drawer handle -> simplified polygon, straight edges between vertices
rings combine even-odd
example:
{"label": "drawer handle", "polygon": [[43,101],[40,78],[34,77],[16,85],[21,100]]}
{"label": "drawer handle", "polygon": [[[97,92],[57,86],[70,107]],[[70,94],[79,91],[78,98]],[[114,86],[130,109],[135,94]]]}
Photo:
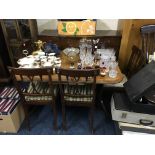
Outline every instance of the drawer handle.
{"label": "drawer handle", "polygon": [[0,118],[0,121],[4,119]]}
{"label": "drawer handle", "polygon": [[153,121],[148,120],[140,119],[139,123],[140,121],[140,124],[147,126],[154,124],[153,123]]}
{"label": "drawer handle", "polygon": [[122,113],[122,116],[121,116],[124,120],[127,116],[127,113]]}

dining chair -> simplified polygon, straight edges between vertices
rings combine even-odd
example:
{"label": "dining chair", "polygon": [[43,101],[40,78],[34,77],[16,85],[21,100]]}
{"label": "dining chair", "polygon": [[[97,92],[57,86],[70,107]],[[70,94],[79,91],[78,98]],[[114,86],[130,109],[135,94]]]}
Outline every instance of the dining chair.
{"label": "dining chair", "polygon": [[98,94],[98,100],[99,100],[102,107],[105,113],[107,119],[111,119],[111,107],[109,106],[111,102],[111,98],[113,93],[116,92],[124,92],[124,83],[128,81],[129,78],[140,70],[145,64],[145,59],[144,54],[137,46],[133,45],[132,48],[131,57],[130,55],[129,61],[126,68],[125,73],[123,76],[123,80],[121,82],[114,84],[106,84],[102,85],[102,88],[100,88],[100,94]]}
{"label": "dining chair", "polygon": [[136,73],[146,64],[145,62],[145,58],[144,54],[137,46],[133,45],[132,48],[132,52],[130,57],[129,60],[126,71],[126,75],[128,79],[129,78]]}
{"label": "dining chair", "polygon": [[155,25],[145,25],[141,27],[140,30],[142,38],[142,50],[145,56],[145,62],[148,63],[149,63],[151,58],[150,55],[154,55],[153,54],[155,51]]}
{"label": "dining chair", "polygon": [[96,76],[99,75],[99,70],[97,69],[83,69],[85,70],[61,69],[61,68],[57,70],[59,82],[60,92],[61,96],[62,108],[62,123],[63,129],[67,130],[66,123],[66,112],[65,107],[68,106],[75,106],[86,107],[90,108],[89,115],[89,122],[91,133],[93,133],[94,132],[93,127],[93,118],[95,102],[96,90]]}
{"label": "dining chair", "polygon": [[20,97],[22,104],[23,102],[26,119],[28,129],[30,130],[30,126],[29,113],[28,109],[30,105],[43,105],[50,104],[52,108],[53,112],[53,126],[56,131],[57,129],[57,118],[56,101],[57,89],[57,85],[54,85],[52,81],[53,68],[31,68],[33,69],[25,68],[15,68],[9,67],[10,72],[15,86],[20,96]]}

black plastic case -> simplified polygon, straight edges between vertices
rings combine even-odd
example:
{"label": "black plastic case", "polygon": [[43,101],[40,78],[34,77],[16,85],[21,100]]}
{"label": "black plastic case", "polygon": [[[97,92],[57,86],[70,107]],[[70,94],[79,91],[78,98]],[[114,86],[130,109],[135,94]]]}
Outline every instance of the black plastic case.
{"label": "black plastic case", "polygon": [[152,62],[148,64],[137,73],[128,80],[124,85],[125,90],[131,102],[136,102],[144,96],[147,91],[147,94],[150,90],[154,88],[155,84],[155,61],[152,61]]}

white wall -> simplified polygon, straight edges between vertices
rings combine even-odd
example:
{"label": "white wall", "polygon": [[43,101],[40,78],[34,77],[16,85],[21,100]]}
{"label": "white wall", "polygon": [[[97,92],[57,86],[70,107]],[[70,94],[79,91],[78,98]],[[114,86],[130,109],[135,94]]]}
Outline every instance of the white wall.
{"label": "white wall", "polygon": [[45,29],[49,29],[53,30],[57,29],[57,19],[37,19],[38,31],[39,33]]}
{"label": "white wall", "polygon": [[[97,22],[96,29],[99,30],[118,30],[119,28],[119,19],[98,19]],[[38,31],[39,33],[45,29],[49,29],[53,30],[57,29],[57,19],[37,19],[38,29]]]}
{"label": "white wall", "polygon": [[118,28],[118,19],[99,19],[98,18],[97,23],[96,29],[99,30],[117,30]]}

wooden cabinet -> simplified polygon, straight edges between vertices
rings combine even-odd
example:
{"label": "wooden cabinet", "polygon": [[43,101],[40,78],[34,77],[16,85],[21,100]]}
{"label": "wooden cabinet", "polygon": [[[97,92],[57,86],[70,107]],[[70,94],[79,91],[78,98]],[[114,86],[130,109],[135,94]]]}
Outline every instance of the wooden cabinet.
{"label": "wooden cabinet", "polygon": [[0,26],[0,84],[4,82],[8,82],[10,79],[9,73],[7,69],[7,66],[10,66],[11,64],[10,58],[9,57],[7,48],[4,37],[1,25]]}
{"label": "wooden cabinet", "polygon": [[53,43],[57,44],[60,49],[62,50],[70,46],[70,44],[74,47],[79,47],[79,40],[82,38],[86,38],[95,39],[99,38],[100,40],[100,42],[104,43],[105,47],[108,48],[114,48],[116,52],[116,55],[118,58],[120,45],[121,39],[121,33],[119,31],[109,30],[96,30],[96,34],[91,36],[66,36],[58,35],[57,30],[45,30],[41,32],[42,33],[38,36],[38,40],[39,39],[43,41],[51,41]]}
{"label": "wooden cabinet", "polygon": [[32,19],[3,19],[1,20],[1,24],[3,31],[3,32],[5,39],[8,50],[8,52],[11,62],[12,66],[16,66],[16,61],[21,57],[22,53],[21,49],[20,48],[24,43],[30,40],[35,41],[37,40],[37,36],[38,32],[37,28],[37,24],[36,20]]}
{"label": "wooden cabinet", "polygon": [[155,19],[124,19],[122,23],[122,38],[120,47],[119,58],[119,63],[122,70],[125,70],[127,66],[131,53],[132,49],[132,46],[135,45],[139,48],[142,49],[142,40],[140,32],[140,27],[144,25],[153,24],[155,24]]}

